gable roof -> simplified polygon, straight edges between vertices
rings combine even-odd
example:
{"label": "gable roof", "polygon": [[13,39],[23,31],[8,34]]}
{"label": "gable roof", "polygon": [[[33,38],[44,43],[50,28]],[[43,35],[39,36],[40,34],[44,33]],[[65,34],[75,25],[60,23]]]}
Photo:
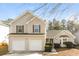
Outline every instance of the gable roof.
{"label": "gable roof", "polygon": [[34,20],[36,17],[38,19],[45,24],[46,24],[46,21],[45,21],[40,18],[36,16],[35,16],[28,21],[25,23],[27,24]]}
{"label": "gable roof", "polygon": [[48,30],[47,33],[46,37],[49,38],[50,36],[50,38],[55,36],[63,30]]}
{"label": "gable roof", "polygon": [[[72,36],[74,38],[76,37],[68,30],[51,30],[47,31],[47,38],[49,38],[58,37],[56,36],[61,34],[62,36],[62,32],[65,32]],[[67,37],[67,36],[66,35],[66,37]]]}
{"label": "gable roof", "polygon": [[34,15],[33,14],[33,13],[29,11],[25,12],[21,15],[15,18],[16,19],[9,23],[10,24],[11,24],[19,19],[27,14],[31,15],[30,16],[28,20],[27,18],[26,24],[27,24],[36,18],[38,18],[38,19],[45,23],[43,20],[41,20],[42,19]]}
{"label": "gable roof", "polygon": [[[34,16],[31,11],[27,11],[25,12],[24,12],[19,16],[16,17],[15,20],[12,21],[8,24],[12,24],[13,23],[19,19],[27,14],[32,15],[30,16]],[[32,18],[31,17],[31,19],[32,19]]]}

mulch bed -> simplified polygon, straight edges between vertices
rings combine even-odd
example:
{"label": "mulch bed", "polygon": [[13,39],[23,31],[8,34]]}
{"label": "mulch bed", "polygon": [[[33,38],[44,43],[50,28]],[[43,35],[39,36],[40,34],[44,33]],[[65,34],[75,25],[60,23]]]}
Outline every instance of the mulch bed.
{"label": "mulch bed", "polygon": [[0,46],[0,55],[3,55],[8,53],[8,46]]}

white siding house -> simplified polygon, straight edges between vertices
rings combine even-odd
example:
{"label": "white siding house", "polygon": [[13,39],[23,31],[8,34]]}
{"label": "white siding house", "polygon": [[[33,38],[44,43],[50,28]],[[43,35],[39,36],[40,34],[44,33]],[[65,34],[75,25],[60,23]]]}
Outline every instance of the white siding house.
{"label": "white siding house", "polygon": [[9,27],[5,25],[1,20],[0,23],[0,42],[4,41],[8,42],[8,37],[9,31]]}

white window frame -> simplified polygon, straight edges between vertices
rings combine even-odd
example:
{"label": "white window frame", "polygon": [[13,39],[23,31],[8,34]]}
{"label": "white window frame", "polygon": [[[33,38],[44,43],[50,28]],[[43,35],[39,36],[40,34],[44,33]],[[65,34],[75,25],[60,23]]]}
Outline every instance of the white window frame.
{"label": "white window frame", "polygon": [[[35,28],[33,28],[33,32],[36,33],[39,33],[40,31],[40,27],[37,28],[39,28],[38,31],[38,32],[35,31]],[[34,24],[33,26],[35,27],[36,26],[41,26],[38,24]]]}

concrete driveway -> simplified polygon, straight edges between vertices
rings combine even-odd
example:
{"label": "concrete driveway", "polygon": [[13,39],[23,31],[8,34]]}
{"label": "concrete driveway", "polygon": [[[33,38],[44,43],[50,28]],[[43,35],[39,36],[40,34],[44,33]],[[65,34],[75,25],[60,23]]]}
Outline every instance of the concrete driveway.
{"label": "concrete driveway", "polygon": [[74,49],[69,49],[61,50],[56,53],[50,52],[51,53],[46,52],[48,53],[40,52],[32,52],[20,53],[9,53],[5,55],[2,56],[79,56],[79,49],[76,49],[72,48]]}
{"label": "concrete driveway", "polygon": [[42,56],[42,52],[37,53],[39,52],[27,52],[25,53],[9,53],[5,55],[2,56]]}

